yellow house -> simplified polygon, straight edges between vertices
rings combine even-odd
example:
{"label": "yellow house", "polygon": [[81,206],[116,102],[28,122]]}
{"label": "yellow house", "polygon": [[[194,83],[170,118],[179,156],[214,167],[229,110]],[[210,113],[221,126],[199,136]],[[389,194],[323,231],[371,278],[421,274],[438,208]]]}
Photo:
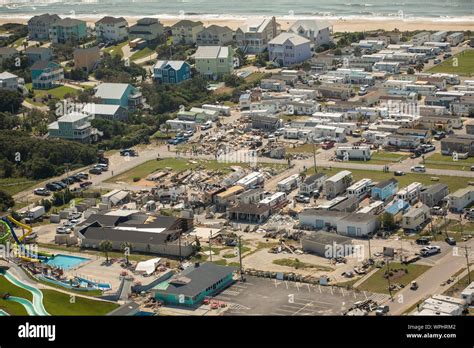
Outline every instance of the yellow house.
{"label": "yellow house", "polygon": [[227,74],[231,74],[233,71],[233,51],[231,47],[225,46],[199,46],[194,56],[196,70],[201,74],[206,77],[214,80]]}

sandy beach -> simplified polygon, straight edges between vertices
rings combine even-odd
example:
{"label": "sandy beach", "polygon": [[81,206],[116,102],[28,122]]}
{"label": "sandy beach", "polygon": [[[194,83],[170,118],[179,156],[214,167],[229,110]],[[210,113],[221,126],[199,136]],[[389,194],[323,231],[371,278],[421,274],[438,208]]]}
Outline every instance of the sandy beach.
{"label": "sandy beach", "polygon": [[[384,20],[373,18],[375,19],[342,19],[328,20],[333,26],[334,32],[342,32],[367,31],[380,29],[387,30],[391,30],[398,29],[402,31],[431,30],[436,31],[440,30],[449,31],[453,31],[474,30],[474,21],[452,21],[448,20],[444,21],[440,20],[409,20],[391,19]],[[213,25],[225,25],[235,30],[246,20],[244,19],[233,18],[229,19],[217,18],[213,19],[205,18],[204,19],[197,16],[187,16],[182,18],[160,18],[160,21],[166,26],[172,25],[183,18],[193,20],[200,20],[206,26]],[[0,24],[9,23],[21,23],[26,24],[28,19],[23,17],[21,18],[8,17],[10,18],[0,17]],[[277,21],[281,24],[283,30],[285,30],[294,23],[295,20],[287,17],[277,17]],[[91,26],[100,18],[83,17],[76,17],[79,19],[84,20]],[[130,25],[134,24],[138,18],[124,16]]]}

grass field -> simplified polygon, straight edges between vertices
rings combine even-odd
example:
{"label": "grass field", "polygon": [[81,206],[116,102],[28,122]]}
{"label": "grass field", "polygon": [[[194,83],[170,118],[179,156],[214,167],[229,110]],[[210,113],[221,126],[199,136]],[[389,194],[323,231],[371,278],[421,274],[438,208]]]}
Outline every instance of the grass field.
{"label": "grass field", "polygon": [[[302,144],[304,145],[299,145],[295,147],[289,146],[291,147],[286,147],[286,152],[290,154],[302,153],[307,154],[313,154],[313,144]],[[317,151],[320,147],[319,145],[314,145],[314,151]]]}
{"label": "grass field", "polygon": [[[50,95],[55,98],[60,99],[64,99],[65,95],[68,94],[76,94],[80,91],[79,90],[66,86],[59,86],[48,90],[44,90],[34,89],[33,90],[35,97],[44,97],[48,95]],[[30,83],[25,85],[27,89],[32,89],[32,84]],[[34,103],[32,100],[28,100],[33,103]]]}
{"label": "grass field", "polygon": [[125,41],[116,45],[105,48],[104,51],[105,52],[109,53],[111,56],[118,55],[121,57],[123,57],[123,53],[122,48],[123,47],[129,43],[129,41]]}
{"label": "grass field", "polygon": [[[448,185],[450,192],[453,192],[459,189],[467,186],[466,180],[450,176],[436,176],[440,181],[431,181],[432,175],[416,173],[408,173],[403,176],[399,176],[395,177],[392,173],[385,173],[381,171],[353,169],[346,169],[352,172],[354,180],[357,181],[365,178],[369,178],[376,182],[387,180],[391,178],[395,178],[399,183],[400,188],[407,186],[411,183],[415,182],[419,182],[426,186],[438,183],[444,183]],[[345,170],[345,168],[323,168],[319,167],[317,172],[321,171],[325,172],[329,176],[335,175],[340,171]],[[310,173],[314,172],[313,168],[310,168],[306,171]]]}
{"label": "grass field", "polygon": [[[376,151],[378,152],[372,152],[371,157],[371,159],[366,163],[371,164],[381,164],[381,165],[400,162],[408,158],[410,156],[407,154],[403,153],[399,153],[380,151]],[[351,160],[348,162],[359,163],[363,161],[355,160]]]}
{"label": "grass field", "polygon": [[[409,285],[412,280],[414,280],[430,268],[429,266],[413,264],[403,265],[399,263],[390,263],[390,270],[401,269],[406,269],[408,272],[397,278],[391,278],[391,284],[402,284],[405,286]],[[357,288],[361,290],[369,291],[379,293],[389,293],[388,286],[388,282],[386,278],[384,278],[384,274],[388,267],[384,266],[384,267],[378,270],[371,276],[361,284]]]}
{"label": "grass field", "polygon": [[466,171],[470,171],[471,166],[474,166],[474,158],[470,157],[466,159],[459,159],[455,161],[452,156],[444,156],[438,153],[437,153],[425,159],[425,165],[427,168],[440,169],[455,170]]}
{"label": "grass field", "polygon": [[71,302],[71,295],[56,291],[55,290],[43,289],[43,301],[45,308],[51,315],[78,316],[100,316],[105,315],[119,306],[118,304],[108,302],[93,300],[77,296]]}
{"label": "grass field", "polygon": [[457,74],[465,76],[474,76],[474,49],[470,49],[462,52],[446,60],[432,68],[427,71],[433,73],[448,73]]}
{"label": "grass field", "polygon": [[148,47],[146,47],[142,49],[133,53],[130,58],[132,61],[140,59],[147,57],[151,55],[155,52],[154,50]]}
{"label": "grass field", "polygon": [[31,187],[37,184],[39,182],[37,181],[25,178],[3,178],[1,179],[0,180],[0,190],[6,192],[11,195],[14,195]]}

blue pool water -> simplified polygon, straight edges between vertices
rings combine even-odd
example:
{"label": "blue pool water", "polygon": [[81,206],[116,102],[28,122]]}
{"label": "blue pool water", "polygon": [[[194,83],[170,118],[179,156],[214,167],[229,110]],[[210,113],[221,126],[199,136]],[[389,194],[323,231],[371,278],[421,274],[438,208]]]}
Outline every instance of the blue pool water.
{"label": "blue pool water", "polygon": [[75,267],[80,264],[86,261],[90,260],[91,259],[80,257],[67,255],[57,254],[59,255],[56,255],[52,258],[48,259],[45,263],[51,266],[58,267],[65,270],[68,270]]}

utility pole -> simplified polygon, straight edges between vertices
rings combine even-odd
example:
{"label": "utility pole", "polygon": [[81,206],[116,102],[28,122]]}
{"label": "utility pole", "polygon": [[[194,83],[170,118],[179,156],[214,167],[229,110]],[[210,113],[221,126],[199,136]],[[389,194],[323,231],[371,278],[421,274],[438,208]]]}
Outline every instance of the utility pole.
{"label": "utility pole", "polygon": [[313,155],[314,169],[315,173],[317,173],[316,160],[316,150],[314,142],[313,141],[312,147],[313,151]]}
{"label": "utility pole", "polygon": [[209,241],[209,248],[210,262],[212,262],[212,251],[211,244],[212,234],[212,230],[210,230]]}
{"label": "utility pole", "polygon": [[387,273],[388,287],[391,299],[393,302],[393,297],[391,288],[390,273],[390,269],[389,258],[386,259],[387,263]]}
{"label": "utility pole", "polygon": [[470,246],[469,248],[466,244],[464,247],[465,251],[466,262],[467,264],[468,278],[468,282],[470,285],[471,281],[470,271],[469,258],[469,252]]}
{"label": "utility pole", "polygon": [[368,241],[369,255],[369,261],[371,258],[371,246],[370,241],[370,237],[368,234]]}
{"label": "utility pole", "polygon": [[243,274],[242,257],[242,249],[241,236],[239,236],[239,256],[240,272],[241,280],[243,280],[244,279]]}

